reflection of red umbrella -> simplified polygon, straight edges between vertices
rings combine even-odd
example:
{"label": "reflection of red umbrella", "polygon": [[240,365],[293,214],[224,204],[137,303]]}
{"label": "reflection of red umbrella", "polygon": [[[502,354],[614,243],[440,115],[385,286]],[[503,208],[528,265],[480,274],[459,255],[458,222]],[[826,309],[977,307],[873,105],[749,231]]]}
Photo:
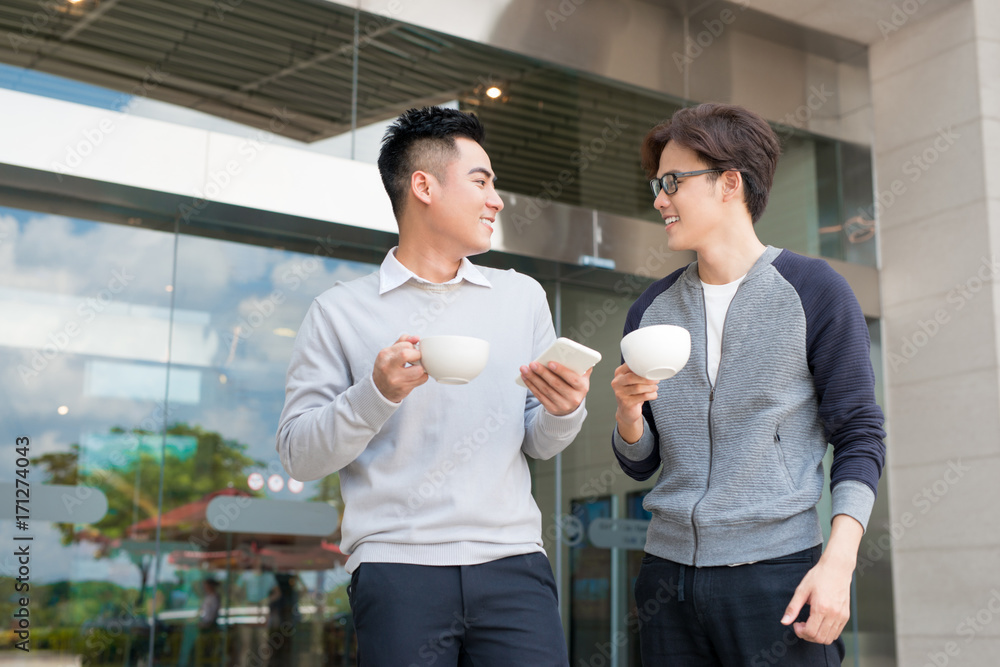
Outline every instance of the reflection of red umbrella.
{"label": "reflection of red umbrella", "polygon": [[[259,534],[251,533],[222,533],[209,525],[206,514],[209,503],[218,496],[231,496],[253,497],[249,493],[236,489],[223,489],[207,494],[199,500],[181,506],[164,513],[160,519],[161,539],[187,543],[189,548],[174,549],[168,557],[169,562],[179,567],[204,567],[214,569],[265,569],[275,571],[316,570],[331,569],[346,562],[346,557],[336,544],[316,536]],[[132,525],[126,532],[136,540],[154,540],[158,518],[154,516]]]}
{"label": "reflection of red umbrella", "polygon": [[317,545],[308,546],[290,545],[273,545],[262,547],[255,552],[265,568],[278,571],[324,570],[333,568],[346,563],[347,558],[336,544],[329,543],[324,540]]}
{"label": "reflection of red umbrella", "polygon": [[319,544],[305,545],[273,545],[259,546],[255,544],[248,549],[225,551],[204,551],[176,550],[169,555],[168,561],[177,567],[190,567],[218,569],[257,569],[280,572],[319,570],[331,569],[346,562],[347,558],[336,545],[322,540]]}
{"label": "reflection of red umbrella", "polygon": [[248,554],[243,550],[221,551],[196,551],[179,549],[169,553],[168,560],[174,566],[216,569],[251,569],[252,565]]}
{"label": "reflection of red umbrella", "polygon": [[[219,496],[235,496],[252,497],[250,493],[237,489],[228,488],[210,492],[199,500],[185,504],[164,513],[160,516],[161,539],[174,539],[183,538],[193,534],[198,529],[207,528],[206,509],[212,499]],[[127,534],[138,539],[155,539],[158,517],[153,516],[136,523],[128,528]]]}

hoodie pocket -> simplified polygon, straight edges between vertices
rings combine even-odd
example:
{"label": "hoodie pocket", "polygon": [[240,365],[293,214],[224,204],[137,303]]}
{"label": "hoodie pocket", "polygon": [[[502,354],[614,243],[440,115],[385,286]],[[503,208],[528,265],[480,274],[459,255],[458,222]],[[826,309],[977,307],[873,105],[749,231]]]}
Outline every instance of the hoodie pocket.
{"label": "hoodie pocket", "polygon": [[774,436],[774,445],[780,471],[785,481],[789,491],[794,491],[796,487],[793,481],[792,476],[786,464],[780,433],[776,430]]}

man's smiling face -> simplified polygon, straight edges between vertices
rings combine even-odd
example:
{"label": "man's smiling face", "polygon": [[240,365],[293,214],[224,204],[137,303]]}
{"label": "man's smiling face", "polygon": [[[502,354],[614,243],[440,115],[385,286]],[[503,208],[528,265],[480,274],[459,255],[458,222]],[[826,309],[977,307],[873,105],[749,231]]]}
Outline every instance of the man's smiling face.
{"label": "man's smiling face", "polygon": [[463,137],[456,137],[455,144],[458,155],[446,164],[437,185],[436,196],[432,200],[432,232],[438,241],[435,245],[452,249],[457,256],[464,257],[483,253],[490,249],[493,230],[497,213],[505,206],[494,188],[495,176],[487,153],[477,142]]}

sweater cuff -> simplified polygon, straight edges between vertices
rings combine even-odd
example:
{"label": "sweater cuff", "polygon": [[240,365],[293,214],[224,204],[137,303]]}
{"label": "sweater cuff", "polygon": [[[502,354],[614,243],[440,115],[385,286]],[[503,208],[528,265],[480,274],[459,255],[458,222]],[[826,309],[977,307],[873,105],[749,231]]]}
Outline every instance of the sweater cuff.
{"label": "sweater cuff", "polygon": [[548,437],[560,440],[574,437],[578,434],[587,415],[585,398],[574,411],[565,415],[557,416],[548,412],[544,407],[540,407],[540,412],[538,416],[540,429]]}
{"label": "sweater cuff", "polygon": [[621,455],[630,460],[638,462],[646,459],[652,454],[655,444],[653,435],[643,419],[643,432],[640,438],[637,442],[632,444],[626,443],[620,434],[616,424],[613,435],[613,444],[615,448]]}
{"label": "sweater cuff", "polygon": [[857,520],[862,526],[866,530],[875,500],[875,495],[867,484],[854,480],[847,480],[839,483],[832,489],[832,515],[845,514]]}
{"label": "sweater cuff", "polygon": [[367,378],[349,388],[347,392],[347,399],[355,414],[361,418],[370,427],[376,432],[380,430],[383,425],[396,411],[402,403],[395,403],[383,396],[375,384],[373,378],[370,374]]}

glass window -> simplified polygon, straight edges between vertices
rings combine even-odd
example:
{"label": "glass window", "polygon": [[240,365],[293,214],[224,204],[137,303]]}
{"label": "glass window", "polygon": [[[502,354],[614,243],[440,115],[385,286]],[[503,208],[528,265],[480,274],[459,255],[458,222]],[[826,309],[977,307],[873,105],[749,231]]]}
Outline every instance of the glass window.
{"label": "glass window", "polygon": [[[4,208],[0,210],[0,295],[6,315],[0,334],[7,375],[0,407],[0,436],[13,447],[16,438],[28,437],[34,512],[24,524],[0,521],[0,535],[31,537],[31,649],[76,653],[92,664],[139,662],[151,652],[159,663],[299,665],[302,660],[351,660],[354,652],[343,555],[338,548],[342,506],[337,475],[304,484],[288,478],[275,455],[274,436],[284,397],[284,378],[294,334],[313,298],[335,282],[370,273],[374,265],[325,257],[325,245],[299,252]],[[326,533],[318,535],[295,507],[302,502],[320,504],[330,519]],[[15,479],[15,459],[8,457],[0,465],[3,482]],[[3,562],[5,577],[17,572],[9,558]],[[17,611],[5,600],[4,613]]]}
{"label": "glass window", "polygon": [[[275,433],[284,400],[285,375],[296,332],[312,300],[335,283],[368,274],[377,268],[371,264],[327,258],[321,244],[306,253],[197,236],[183,235],[177,238],[177,276],[174,311],[199,321],[197,332],[175,314],[171,373],[197,376],[198,399],[173,403],[170,424],[198,439],[197,453],[190,465],[176,457],[165,460],[164,517],[196,515],[197,522],[183,521],[172,538],[188,545],[168,551],[165,561],[175,566],[159,579],[159,588],[165,591],[163,634],[173,643],[184,665],[197,655],[199,642],[216,646],[227,659],[242,664],[292,665],[333,656],[338,660],[351,652],[350,611],[346,595],[345,556],[339,551],[339,521],[343,511],[338,474],[305,484],[287,476],[275,451]],[[197,588],[206,575],[218,580],[223,622],[193,630],[188,615],[205,603]],[[233,529],[215,528],[205,504],[226,493],[255,501],[231,503]],[[320,503],[333,520],[328,533],[315,535],[310,516],[295,507],[301,503]]]}
{"label": "glass window", "polygon": [[[171,400],[182,400],[198,389],[182,379],[167,391],[173,237],[164,232],[0,207],[0,294],[3,316],[0,343],[4,381],[0,390],[0,438],[9,452],[18,437],[29,439],[30,518],[23,523],[0,521],[0,534],[8,545],[16,535],[31,537],[28,591],[32,650],[69,652],[93,662],[133,662],[146,654],[149,636],[148,615],[163,597],[155,590],[156,547],[147,540],[137,540],[132,527],[157,518],[160,462],[164,453],[181,458],[192,455],[190,438],[164,435],[165,407]],[[14,482],[14,459],[6,456],[0,463],[0,481]],[[0,601],[0,613],[12,619],[11,598]],[[3,559],[3,576],[14,576],[13,561]]]}

